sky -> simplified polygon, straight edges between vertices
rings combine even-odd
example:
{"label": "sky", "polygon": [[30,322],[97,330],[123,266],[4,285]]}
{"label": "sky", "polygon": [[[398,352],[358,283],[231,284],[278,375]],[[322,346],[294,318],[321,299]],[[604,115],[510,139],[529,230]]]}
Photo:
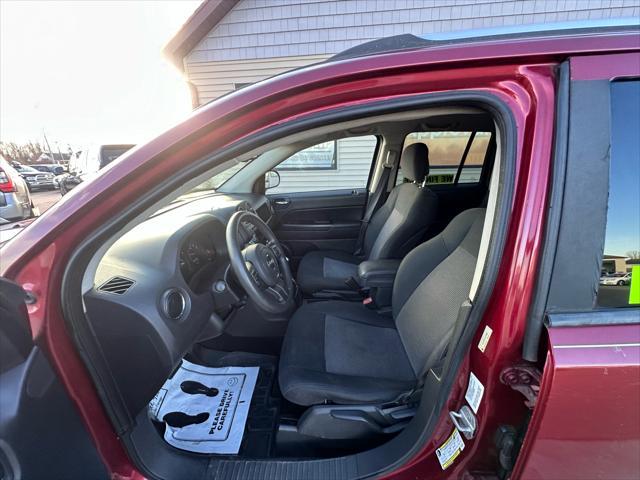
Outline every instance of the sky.
{"label": "sky", "polygon": [[55,152],[57,141],[64,152],[68,143],[75,148],[90,143],[136,143],[152,138],[185,117],[191,110],[189,91],[181,72],[162,55],[162,48],[198,6],[201,0],[45,1],[0,0],[0,141],[43,141],[43,130]]}

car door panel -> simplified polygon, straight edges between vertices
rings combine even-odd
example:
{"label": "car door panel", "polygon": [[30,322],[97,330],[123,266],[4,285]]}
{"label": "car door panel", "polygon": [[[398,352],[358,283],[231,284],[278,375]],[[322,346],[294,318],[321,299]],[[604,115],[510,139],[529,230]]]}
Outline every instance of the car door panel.
{"label": "car door panel", "polygon": [[[542,314],[534,314],[525,339],[526,360],[536,361],[540,351],[546,350],[542,381],[519,457],[511,478],[541,479],[545,478],[636,479],[640,470],[640,337],[640,306],[631,293],[632,286],[609,284],[601,276],[608,260],[620,274],[636,264],[623,254],[638,245],[638,230],[634,222],[638,217],[637,177],[639,152],[637,114],[640,91],[637,83],[639,56],[625,58],[614,82],[611,71],[596,68],[621,59],[614,56],[574,57],[570,60],[571,82],[566,88],[568,120],[565,131],[559,130],[556,137],[564,142],[558,150],[550,202],[550,218],[540,271],[538,300],[531,312],[542,310]],[[623,80],[624,73],[633,79]]]}
{"label": "car door panel", "polygon": [[63,478],[67,479],[108,478],[108,474],[88,433],[67,393],[62,386],[43,351],[33,343],[26,316],[25,293],[21,287],[10,281],[0,277],[0,380],[0,470],[2,478]]}
{"label": "car door panel", "polygon": [[353,189],[277,194],[270,197],[275,213],[274,231],[295,264],[306,253],[312,250],[339,250],[353,253],[358,235],[362,216],[366,200],[366,189]]}
{"label": "car door panel", "polygon": [[[524,445],[531,447],[524,449],[513,478],[543,479],[547,478],[564,479],[586,478],[615,479],[636,479],[640,466],[640,384],[637,380],[640,374],[640,309],[620,309],[616,311],[598,311],[549,315],[548,326],[549,351],[538,397]],[[567,459],[590,459],[587,461],[567,461]]]}

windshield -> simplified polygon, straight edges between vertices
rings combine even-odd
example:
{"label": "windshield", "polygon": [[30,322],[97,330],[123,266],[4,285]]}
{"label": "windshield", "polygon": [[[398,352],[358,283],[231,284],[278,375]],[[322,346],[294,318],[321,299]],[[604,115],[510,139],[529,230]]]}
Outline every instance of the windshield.
{"label": "windshield", "polygon": [[17,166],[16,169],[17,170],[22,173],[40,173],[40,171],[39,171],[34,168],[26,166]]}
{"label": "windshield", "polygon": [[215,191],[239,171],[251,162],[255,157],[244,161],[232,160],[230,166],[213,176],[190,191],[189,193],[205,191]]}
{"label": "windshield", "polygon": [[109,164],[135,146],[133,145],[122,145],[120,146],[103,146],[101,153],[101,161],[100,168],[102,168]]}

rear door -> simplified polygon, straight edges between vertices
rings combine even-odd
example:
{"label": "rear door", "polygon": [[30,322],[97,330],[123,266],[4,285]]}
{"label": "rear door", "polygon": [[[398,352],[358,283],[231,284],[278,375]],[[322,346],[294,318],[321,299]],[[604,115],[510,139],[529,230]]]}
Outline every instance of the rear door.
{"label": "rear door", "polygon": [[61,385],[44,352],[32,342],[25,301],[27,297],[23,289],[14,283],[0,277],[0,479],[35,479],[39,478],[90,479],[108,478],[107,473],[94,445],[65,389]]}
{"label": "rear door", "polygon": [[300,151],[282,162],[276,169],[280,177],[280,182],[277,187],[268,189],[267,194],[271,201],[275,214],[274,231],[284,246],[295,267],[302,256],[312,250],[338,250],[350,253],[354,251],[367,198],[367,188],[379,139],[374,136],[360,136],[321,143]]}
{"label": "rear door", "polygon": [[[565,178],[561,213],[556,231],[557,239],[546,305],[546,329],[541,338],[549,344],[539,395],[514,478],[544,479],[551,478],[636,479],[640,470],[640,310],[640,135],[640,54],[572,59],[570,116]],[[630,285],[604,284],[605,274],[630,274]]]}

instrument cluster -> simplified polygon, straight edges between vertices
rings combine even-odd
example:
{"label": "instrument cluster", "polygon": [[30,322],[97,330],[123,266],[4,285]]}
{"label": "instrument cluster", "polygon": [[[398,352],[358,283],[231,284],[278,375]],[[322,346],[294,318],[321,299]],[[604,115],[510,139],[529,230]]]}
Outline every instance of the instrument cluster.
{"label": "instrument cluster", "polygon": [[186,282],[189,283],[195,274],[203,268],[215,261],[217,254],[213,239],[206,230],[200,229],[190,235],[184,242],[180,251],[179,256],[180,270]]}

